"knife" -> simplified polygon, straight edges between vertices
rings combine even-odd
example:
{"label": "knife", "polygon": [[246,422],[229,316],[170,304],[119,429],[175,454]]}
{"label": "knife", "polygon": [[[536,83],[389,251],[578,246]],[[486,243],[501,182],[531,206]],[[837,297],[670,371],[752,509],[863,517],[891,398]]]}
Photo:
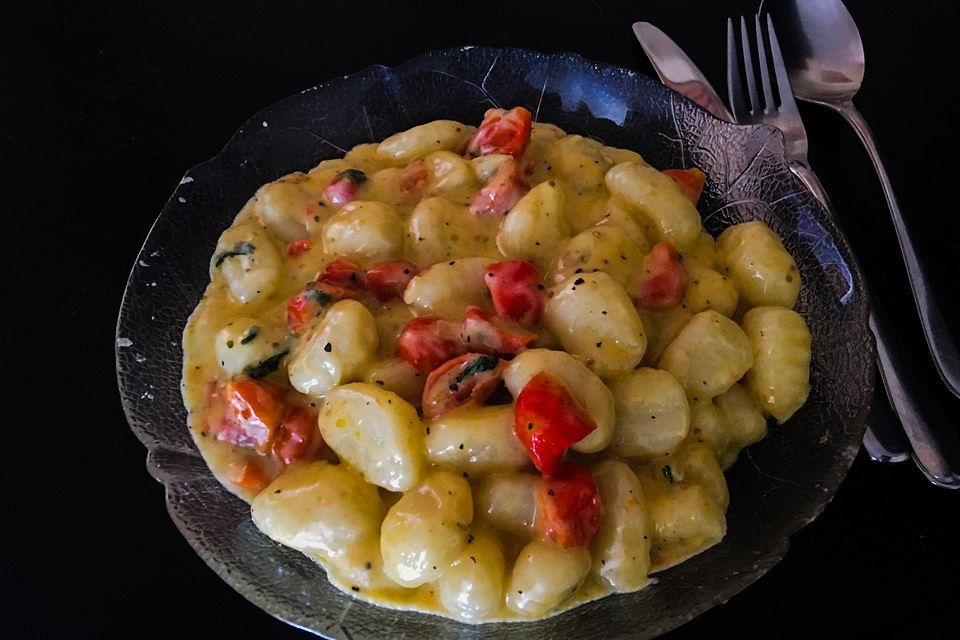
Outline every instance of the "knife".
{"label": "knife", "polygon": [[[661,30],[648,22],[639,21],[632,25],[634,33],[660,79],[665,85],[692,100],[720,119],[730,122],[737,122],[706,78],[678,45]],[[863,444],[868,454],[874,461],[889,462],[900,462],[908,459],[910,449],[899,420],[884,397],[883,402],[873,401]],[[830,208],[824,192],[813,193],[825,206]]]}
{"label": "knife", "polygon": [[728,122],[735,122],[734,118],[709,82],[689,58],[666,34],[650,23],[640,21],[632,25],[634,33],[660,79],[668,87],[689,98],[717,117]]}

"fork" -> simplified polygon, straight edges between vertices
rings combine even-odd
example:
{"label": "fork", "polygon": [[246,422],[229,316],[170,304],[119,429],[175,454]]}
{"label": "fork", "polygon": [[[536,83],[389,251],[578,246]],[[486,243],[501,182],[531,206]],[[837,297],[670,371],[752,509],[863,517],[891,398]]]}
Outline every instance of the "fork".
{"label": "fork", "polygon": [[[762,28],[760,15],[754,15],[756,51],[761,93],[757,86],[751,42],[746,19],[740,16],[740,56],[733,18],[727,20],[727,74],[729,102],[737,122],[773,126],[783,133],[785,152],[791,170],[832,214],[833,210],[821,184],[811,169],[807,158],[808,138],[794,98],[771,17],[766,15],[766,34]],[[960,477],[951,464],[957,450],[951,429],[910,361],[905,349],[896,337],[885,315],[877,309],[870,312],[869,324],[877,343],[878,365],[886,392],[913,449],[913,458],[921,470],[932,483],[949,488],[960,488]],[[864,444],[873,459],[881,459],[904,455],[899,451],[889,451],[879,443],[902,442],[902,435],[892,415],[884,420],[882,403],[874,402]],[[775,82],[780,103],[775,100],[773,88]],[[746,88],[741,79],[741,60]],[[768,60],[773,62],[772,72]]]}

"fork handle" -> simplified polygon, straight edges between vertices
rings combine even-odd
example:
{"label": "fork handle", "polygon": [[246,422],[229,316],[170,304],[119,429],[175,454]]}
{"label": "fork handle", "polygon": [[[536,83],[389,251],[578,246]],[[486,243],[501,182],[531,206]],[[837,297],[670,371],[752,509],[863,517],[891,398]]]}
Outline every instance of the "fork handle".
{"label": "fork handle", "polygon": [[924,334],[938,372],[946,385],[955,396],[960,397],[960,355],[956,341],[957,327],[951,325],[947,318],[957,318],[956,312],[945,297],[943,285],[918,249],[918,239],[907,223],[901,212],[891,183],[870,128],[851,101],[827,105],[841,114],[854,129],[865,147],[879,178],[891,215],[907,271]]}

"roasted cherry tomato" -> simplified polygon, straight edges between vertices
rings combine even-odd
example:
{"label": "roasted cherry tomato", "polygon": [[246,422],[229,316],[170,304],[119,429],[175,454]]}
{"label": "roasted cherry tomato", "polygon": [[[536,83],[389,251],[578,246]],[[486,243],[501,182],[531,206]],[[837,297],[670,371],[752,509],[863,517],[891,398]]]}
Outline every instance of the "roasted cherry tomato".
{"label": "roasted cherry tomato", "polygon": [[492,296],[493,304],[497,314],[501,319],[517,322],[524,326],[531,326],[540,320],[544,306],[541,291],[540,275],[535,267],[529,262],[516,260],[498,262],[486,266],[485,282]]}
{"label": "roasted cherry tomato", "polygon": [[296,407],[290,410],[277,431],[273,446],[273,454],[284,464],[289,465],[312,456],[322,447],[323,441],[318,429],[317,418],[317,413],[301,407]]}
{"label": "roasted cherry tomato", "polygon": [[684,296],[688,281],[687,274],[679,255],[671,243],[664,241],[654,246],[646,257],[634,291],[634,296],[638,306],[647,309],[665,309],[675,306],[681,302]]}
{"label": "roasted cherry tomato", "polygon": [[412,263],[401,261],[395,261],[375,265],[366,271],[366,280],[369,290],[382,302],[395,298],[402,298],[405,290],[411,279],[419,273],[418,267]]}
{"label": "roasted cherry tomato", "polygon": [[505,154],[517,157],[522,156],[530,137],[532,128],[532,117],[529,111],[523,107],[516,107],[508,111],[492,108],[487,111],[477,132],[467,147],[467,155],[472,157],[489,154]]}
{"label": "roasted cherry tomato", "polygon": [[337,174],[331,182],[325,189],[322,194],[322,199],[331,205],[339,206],[347,203],[355,199],[359,190],[360,185],[367,181],[367,175],[362,171],[350,168]]}
{"label": "roasted cherry tomato", "polygon": [[668,169],[661,172],[672,178],[676,183],[684,195],[695,205],[697,204],[704,188],[706,180],[706,175],[698,168],[685,169],[687,170],[673,169]]}
{"label": "roasted cherry tomato", "polygon": [[466,351],[460,339],[460,326],[435,316],[423,316],[412,319],[401,331],[398,337],[396,351],[397,355],[419,371],[429,373],[453,357]]}
{"label": "roasted cherry tomato", "polygon": [[289,243],[287,247],[287,254],[291,257],[297,257],[309,251],[312,247],[312,241],[307,238],[300,238]]}
{"label": "roasted cherry tomato", "polygon": [[216,387],[211,394],[208,421],[209,428],[216,439],[238,446],[254,448],[262,452],[268,452],[274,436],[284,417],[285,407],[282,399],[283,391],[277,387],[245,377],[241,377],[231,381],[222,387]]}
{"label": "roasted cherry tomato", "polygon": [[332,285],[346,289],[361,291],[366,288],[366,281],[363,270],[357,263],[345,258],[337,258],[326,266],[315,278],[316,282]]}
{"label": "roasted cherry tomato", "polygon": [[226,471],[226,475],[233,484],[239,487],[253,492],[258,493],[268,485],[270,480],[259,464],[253,460],[248,460],[243,462],[235,461],[228,464]]}
{"label": "roasted cherry tomato", "polygon": [[517,396],[514,420],[515,432],[519,440],[525,447],[532,462],[543,474],[550,475],[556,473],[568,448],[585,437],[596,428],[596,423],[584,410],[563,384],[546,372],[540,372],[531,378]]}
{"label": "roasted cherry tomato", "polygon": [[288,327],[292,333],[299,334],[304,331],[312,320],[320,315],[323,309],[338,300],[358,297],[359,291],[319,282],[310,282],[288,302],[286,315]]}
{"label": "roasted cherry tomato", "polygon": [[485,186],[480,190],[471,203],[469,209],[474,214],[480,216],[505,216],[529,189],[529,184],[520,167],[512,157],[502,162]]}
{"label": "roasted cherry tomato", "polygon": [[429,178],[429,172],[425,160],[419,159],[412,162],[405,167],[400,174],[399,185],[401,190],[404,195],[419,195],[427,185]]}
{"label": "roasted cherry tomato", "polygon": [[461,405],[483,402],[494,392],[499,382],[506,363],[494,356],[475,353],[468,353],[449,360],[431,372],[426,381],[422,399],[423,416],[427,419],[433,419]]}
{"label": "roasted cherry tomato", "polygon": [[502,357],[512,357],[529,346],[538,337],[534,334],[520,329],[510,329],[500,326],[492,321],[487,312],[477,306],[469,306],[466,310],[460,334],[461,339],[466,349],[476,352],[485,353]]}
{"label": "roasted cherry tomato", "polygon": [[537,494],[536,527],[540,535],[563,548],[587,546],[597,533],[601,522],[601,502],[595,482],[590,472],[580,465],[570,462],[564,462],[553,476],[541,478],[538,485]]}

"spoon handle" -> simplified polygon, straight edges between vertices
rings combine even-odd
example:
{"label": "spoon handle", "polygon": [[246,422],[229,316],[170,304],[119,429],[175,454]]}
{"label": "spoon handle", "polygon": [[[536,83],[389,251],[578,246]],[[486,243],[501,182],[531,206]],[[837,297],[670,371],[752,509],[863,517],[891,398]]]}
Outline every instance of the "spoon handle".
{"label": "spoon handle", "polygon": [[944,288],[932,268],[918,251],[917,241],[902,214],[891,183],[872,133],[867,123],[851,101],[828,105],[840,113],[854,129],[864,145],[878,175],[891,214],[926,340],[938,372],[946,385],[953,394],[960,398],[960,359],[954,329],[947,319],[957,317],[956,312],[943,294]]}

